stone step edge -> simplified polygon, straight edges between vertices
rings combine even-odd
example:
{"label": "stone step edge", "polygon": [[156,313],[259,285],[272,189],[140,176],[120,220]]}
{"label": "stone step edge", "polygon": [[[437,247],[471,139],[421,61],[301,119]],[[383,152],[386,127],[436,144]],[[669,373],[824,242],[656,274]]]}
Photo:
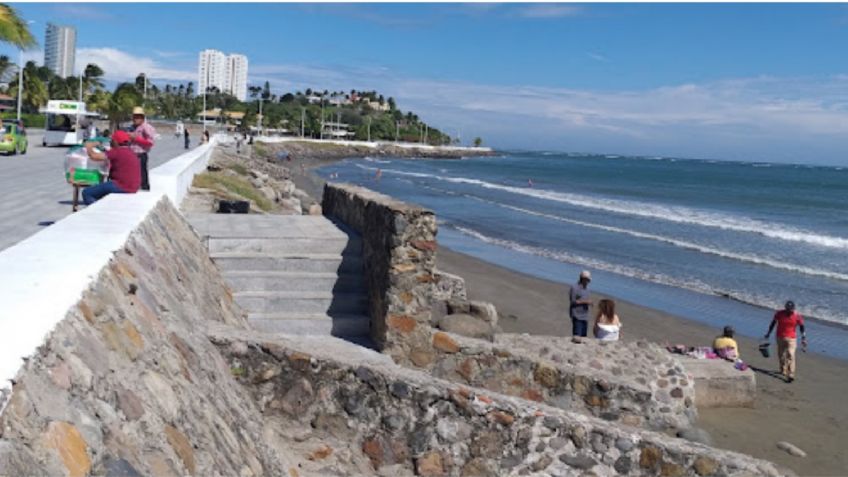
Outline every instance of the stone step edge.
{"label": "stone step edge", "polygon": [[301,299],[367,299],[366,294],[358,292],[336,292],[294,291],[245,291],[241,292],[234,292],[233,295],[235,298],[244,297],[257,297]]}
{"label": "stone step edge", "polygon": [[327,315],[326,313],[299,313],[295,312],[283,313],[266,313],[256,312],[254,313],[248,313],[248,320],[256,319],[259,320],[271,320],[276,321],[299,320],[330,321],[371,321],[367,315],[359,314],[338,314],[334,316]]}
{"label": "stone step edge", "polygon": [[282,278],[286,277],[295,279],[298,278],[334,278],[338,279],[343,278],[347,279],[359,277],[362,278],[361,272],[306,272],[296,271],[274,270],[265,271],[259,270],[229,270],[221,272],[224,278]]}
{"label": "stone step edge", "polygon": [[361,253],[354,253],[350,252],[342,253],[313,253],[281,252],[263,253],[255,252],[211,252],[209,255],[213,260],[218,259],[241,258],[249,259],[253,258],[286,259],[321,260],[340,260],[361,258]]}

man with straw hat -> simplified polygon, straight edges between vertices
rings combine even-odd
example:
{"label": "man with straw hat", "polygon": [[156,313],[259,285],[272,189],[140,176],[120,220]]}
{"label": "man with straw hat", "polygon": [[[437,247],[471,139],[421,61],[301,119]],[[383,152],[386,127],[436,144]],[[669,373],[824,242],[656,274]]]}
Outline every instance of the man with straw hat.
{"label": "man with straw hat", "polygon": [[156,132],[152,125],[146,121],[144,108],[138,106],[133,108],[132,115],[133,126],[130,133],[131,142],[130,147],[139,159],[141,170],[141,190],[150,190],[148,175],[148,154],[154,145],[154,141]]}

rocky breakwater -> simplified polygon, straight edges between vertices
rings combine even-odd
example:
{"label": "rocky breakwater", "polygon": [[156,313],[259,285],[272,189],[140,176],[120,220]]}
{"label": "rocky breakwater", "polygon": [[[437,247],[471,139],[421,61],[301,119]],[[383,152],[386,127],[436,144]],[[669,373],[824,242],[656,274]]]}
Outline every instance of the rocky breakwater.
{"label": "rocky breakwater", "polygon": [[90,288],[22,367],[15,380],[9,402],[0,415],[0,475],[41,475],[81,477],[87,475],[283,475],[288,470],[286,454],[268,443],[261,413],[233,378],[229,366],[208,340],[204,327],[211,322],[241,329],[247,326],[202,243],[167,199],[163,199],[98,275]]}
{"label": "rocky breakwater", "polygon": [[292,339],[223,330],[212,337],[252,400],[257,403],[267,423],[299,423],[303,430],[296,439],[312,450],[299,469],[308,475],[453,476],[565,476],[580,475],[613,476],[617,475],[716,476],[782,475],[771,463],[727,451],[715,449],[638,428],[616,425],[604,420],[431,377],[427,373],[401,367],[377,354],[369,356],[359,347],[331,338],[308,337]]}
{"label": "rocky breakwater", "polygon": [[224,145],[220,145],[214,150],[206,172],[196,176],[187,196],[181,205],[181,209],[187,213],[212,213],[218,211],[218,203],[222,200],[249,201],[251,213],[290,215],[321,215],[320,205],[305,192],[297,188],[292,179],[291,170],[280,164],[273,158],[260,155],[245,147],[242,152],[238,153],[232,143]]}
{"label": "rocky breakwater", "polygon": [[345,141],[330,141],[289,139],[282,142],[263,142],[259,140],[254,144],[261,144],[261,148],[267,148],[270,154],[282,153],[290,155],[295,161],[306,158],[319,161],[328,161],[352,158],[375,157],[418,158],[459,159],[464,157],[487,156],[492,156],[496,153],[488,148],[480,148],[384,143]]}

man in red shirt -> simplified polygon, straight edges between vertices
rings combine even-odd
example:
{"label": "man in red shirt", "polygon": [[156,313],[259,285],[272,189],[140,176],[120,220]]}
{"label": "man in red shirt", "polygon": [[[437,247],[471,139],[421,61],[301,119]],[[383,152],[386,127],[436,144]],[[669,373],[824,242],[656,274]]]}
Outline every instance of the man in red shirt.
{"label": "man in red shirt", "polygon": [[788,383],[794,382],[795,376],[796,327],[800,327],[802,338],[802,349],[806,350],[807,345],[803,317],[799,314],[795,312],[795,304],[791,301],[787,301],[784,310],[776,312],[767,332],[764,338],[768,339],[773,329],[777,326],[776,340],[778,347],[778,354],[781,372]]}
{"label": "man in red shirt", "polygon": [[136,193],[141,185],[141,172],[139,160],[135,154],[128,146],[131,140],[130,135],[123,131],[117,130],[111,137],[111,149],[105,153],[99,152],[93,148],[99,143],[91,142],[85,144],[86,150],[90,159],[97,161],[108,160],[110,164],[109,177],[108,181],[95,186],[88,187],[82,192],[84,203],[88,205],[111,193]]}

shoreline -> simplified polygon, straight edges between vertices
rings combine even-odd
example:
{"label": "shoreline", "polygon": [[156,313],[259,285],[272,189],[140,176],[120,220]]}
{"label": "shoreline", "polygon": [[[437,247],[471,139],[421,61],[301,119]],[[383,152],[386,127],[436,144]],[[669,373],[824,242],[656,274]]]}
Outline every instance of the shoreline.
{"label": "shoreline", "polygon": [[[848,391],[848,368],[841,359],[798,351],[797,381],[789,385],[768,373],[777,370],[778,365],[774,346],[771,358],[763,358],[757,351],[758,340],[736,336],[742,359],[757,370],[757,399],[754,408],[731,408],[699,409],[698,425],[711,435],[715,446],[745,453],[769,460],[792,469],[800,475],[842,475],[848,467],[848,456],[843,451],[842,443],[848,440],[848,418],[843,411],[843,397]],[[437,265],[441,270],[461,276],[465,279],[470,299],[493,302],[500,316],[499,322],[504,332],[564,336],[571,335],[571,324],[566,316],[568,289],[566,285],[510,270],[443,247],[437,253]],[[658,343],[710,346],[714,338],[721,330],[664,312],[593,291],[593,300],[608,298],[615,300],[623,325],[621,338],[625,341],[644,339]],[[776,441],[789,441],[807,452],[807,458],[794,457],[776,448]]]}
{"label": "shoreline", "polygon": [[[758,340],[737,335],[741,358],[757,370],[757,399],[753,408],[723,408],[699,410],[698,425],[711,435],[715,446],[766,459],[791,469],[801,475],[844,475],[848,466],[848,453],[844,452],[842,443],[848,440],[848,416],[844,411],[843,395],[848,395],[848,368],[843,360],[818,354],[798,352],[798,374],[795,383],[787,384],[770,374],[778,368],[775,346],[771,358],[763,358],[757,350]],[[440,246],[436,266],[445,271],[465,278],[470,299],[493,302],[501,316],[499,322],[504,332],[564,336],[570,334],[570,323],[562,311],[567,308],[567,287],[562,284],[511,270]],[[710,345],[721,330],[683,317],[594,292],[593,299],[610,298],[615,301],[623,323],[622,340],[644,339],[662,344]],[[315,198],[321,198],[325,181],[312,171],[349,157],[313,157],[305,151],[292,161],[292,179],[298,187]],[[776,447],[777,441],[789,441],[808,453],[806,458],[794,457]]]}

